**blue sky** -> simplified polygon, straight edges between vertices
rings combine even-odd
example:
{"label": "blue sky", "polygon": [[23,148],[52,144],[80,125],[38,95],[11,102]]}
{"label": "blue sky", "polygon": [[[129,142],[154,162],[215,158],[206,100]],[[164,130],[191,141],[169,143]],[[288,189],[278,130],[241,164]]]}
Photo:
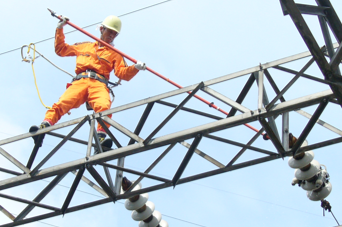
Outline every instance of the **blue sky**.
{"label": "blue sky", "polygon": [[[283,16],[279,1],[265,1],[172,0],[151,8],[122,16],[122,32],[114,41],[115,47],[134,58],[145,62],[149,67],[183,86],[187,86],[302,52],[308,50],[289,16]],[[306,198],[305,191],[290,184],[294,175],[286,160],[281,159],[186,184],[149,193],[150,199],[156,206],[170,226],[184,227],[201,226],[311,226],[336,226],[336,222],[328,212],[324,218],[319,204]],[[100,22],[108,15],[120,15],[161,2],[152,0],[100,1],[78,0],[70,1],[14,0],[3,2],[0,13],[2,31],[0,51],[0,60],[2,67],[0,126],[0,139],[26,133],[32,124],[40,124],[46,111],[39,101],[34,84],[31,66],[21,61],[20,50],[3,53],[33,42],[37,42],[54,36],[57,19],[50,16],[47,8],[69,17],[72,22],[81,27]],[[124,207],[122,200],[114,204],[108,204],[25,225],[29,227],[57,226],[61,227],[76,226],[138,226]],[[129,82],[125,82],[114,90],[116,97],[112,107],[118,106],[174,90],[173,86],[146,71],[140,73]],[[40,93],[45,104],[50,106],[58,100],[70,78],[39,57],[34,64]],[[327,200],[331,202],[335,216],[342,222],[342,202],[339,193],[342,187],[340,176],[341,145],[336,145],[315,151],[317,161],[326,165],[331,176],[333,190]],[[50,39],[36,45],[37,50],[57,65],[69,72],[74,74],[75,58],[60,58],[54,52],[54,40]],[[151,173],[171,179],[186,150],[177,144],[174,152]],[[126,167],[142,171],[159,155],[161,150],[153,150],[125,160]],[[69,174],[43,202],[61,205],[73,180],[73,175]],[[183,113],[157,135],[162,135],[188,127],[208,122],[203,119],[184,120],[190,116]],[[298,85],[288,92],[285,98],[289,99],[328,89],[326,86],[314,86],[305,80],[299,80]],[[48,183],[43,181],[6,190],[2,193],[32,198]],[[139,108],[117,114],[112,118],[133,131],[143,109]],[[18,145],[10,144],[3,147],[25,163],[33,145],[32,139],[25,139]],[[70,146],[60,150],[52,165],[84,157],[84,149]],[[85,185],[81,185],[71,205],[92,201],[103,197]],[[215,86],[220,90],[224,90],[230,99],[236,99],[246,80],[237,79],[226,84]],[[228,146],[206,143],[199,145],[200,150],[207,151],[214,156],[228,160],[229,156],[223,153],[234,149]],[[160,106],[159,112],[154,112],[142,134],[146,136],[171,110]],[[321,118],[342,129],[338,119],[341,108],[330,105]],[[202,169],[211,168],[199,156],[194,156],[185,175],[191,175]],[[240,128],[224,136],[242,142],[248,141],[254,134],[248,130]],[[306,119],[291,112],[292,120],[291,131],[298,136],[306,123]],[[305,16],[320,45],[324,45],[317,17]],[[335,135],[319,127],[315,127],[309,141],[317,142],[324,138],[335,138]],[[17,215],[23,205],[0,198],[0,205]],[[74,32],[65,36],[68,44],[92,40],[79,32]],[[62,118],[61,123],[90,113],[82,106]],[[56,141],[46,137],[40,158],[51,150]],[[192,101],[187,105],[199,109],[207,110],[207,106],[197,101]],[[331,0],[337,13],[342,14],[342,1]],[[270,142],[257,141],[257,145],[272,149]],[[76,135],[86,140],[89,132],[85,129]],[[85,29],[98,37],[96,25]],[[0,213],[0,224],[6,223],[10,220]],[[315,5],[314,0],[306,0],[299,3]],[[11,168],[5,159],[1,158],[1,165]],[[248,97],[251,101],[256,109],[256,98]],[[254,154],[250,153],[242,160],[249,160]],[[6,174],[0,174],[1,180],[10,176]],[[313,66],[310,72],[317,73],[317,67]],[[280,78],[281,83],[285,84],[289,79]],[[143,181],[143,186],[147,186],[153,182]],[[65,32],[72,31],[72,27],[65,27]],[[313,112],[314,108],[306,108],[307,112]],[[38,209],[31,214],[40,214]],[[180,99],[169,99],[177,103]],[[212,114],[221,115],[210,109]]]}

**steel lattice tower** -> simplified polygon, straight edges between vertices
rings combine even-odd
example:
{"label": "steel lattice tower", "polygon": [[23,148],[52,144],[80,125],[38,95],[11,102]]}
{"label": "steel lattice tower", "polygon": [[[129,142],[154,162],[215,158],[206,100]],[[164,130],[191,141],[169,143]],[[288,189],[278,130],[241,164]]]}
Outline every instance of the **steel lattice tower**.
{"label": "steel lattice tower", "polygon": [[[317,149],[342,142],[342,131],[319,118],[328,105],[342,105],[341,74],[339,68],[342,57],[341,45],[337,44],[342,42],[342,24],[329,0],[316,0],[317,6],[297,4],[292,0],[280,0],[284,15],[290,16],[307,46],[309,51],[271,62],[179,89],[114,108],[101,113],[92,114],[43,129],[34,134],[28,133],[5,139],[0,141],[0,154],[14,165],[16,170],[0,167],[0,171],[13,176],[6,179],[0,179],[0,191],[54,177],[47,187],[41,189],[35,199],[31,200],[0,193],[0,197],[27,204],[27,207],[15,218],[6,207],[0,207],[2,212],[13,221],[2,226],[16,226],[128,198],[136,195],[182,184],[208,177],[294,155],[304,151]],[[6,145],[19,143],[20,141],[44,133],[49,137],[60,139],[53,148],[37,162],[36,158],[42,148],[34,146],[26,165],[12,154],[11,150],[7,150]],[[170,179],[155,175],[149,173],[170,153],[176,152],[178,146],[186,147],[187,151],[182,156],[182,162],[174,163],[176,171]],[[61,208],[40,202],[69,173],[76,174]],[[163,149],[162,153],[152,161],[144,172],[123,166],[125,158],[140,154],[141,155],[154,149]],[[81,180],[106,198],[71,207],[69,205]],[[298,83],[299,77],[326,87],[324,91],[297,97],[293,93],[290,100],[286,99],[286,92]],[[220,108],[229,110],[228,116],[220,116],[213,114],[213,109],[206,106],[206,111],[185,106],[194,99],[194,94],[208,96],[215,102],[221,104]],[[222,144],[240,147],[230,160],[218,160],[211,156],[211,151],[202,151],[197,148],[201,143],[208,143],[216,147]],[[48,164],[63,146],[70,143],[84,154],[83,158],[52,166]],[[97,136],[94,132],[96,121],[106,128],[108,134],[115,144],[117,148],[92,156],[92,149],[96,147],[100,148]],[[302,130],[295,145],[289,149],[290,113],[297,113],[307,118],[308,122]],[[300,147],[317,123],[339,136],[324,141],[311,143],[304,148]],[[145,178],[154,180],[155,184],[135,191],[120,192],[122,176],[127,173],[134,174],[138,179],[133,179],[136,185]],[[229,134],[230,130],[239,129],[250,124],[260,128],[244,144],[219,135]],[[325,46],[319,46],[301,14],[318,16],[325,42]],[[213,168],[207,171],[200,171],[190,176],[182,177],[193,155],[198,155],[211,164]],[[160,136],[164,128],[177,117],[179,112],[186,112],[189,119],[205,119],[188,128],[175,127]],[[155,128],[142,138],[140,134],[148,122],[153,111],[159,111],[160,107],[169,109],[168,115],[162,119],[151,119]],[[134,110],[136,118],[131,122],[137,122],[133,130],[124,126],[127,122],[116,122],[115,115]],[[238,97],[230,97],[224,88],[233,86],[237,78],[245,82]],[[262,146],[253,146],[254,141],[262,140],[262,137],[269,137],[268,143],[272,143],[272,149],[267,149]],[[239,158],[248,150],[255,153],[259,157],[238,163]],[[30,218],[25,218],[36,206],[50,211]],[[295,76],[283,86],[283,81],[278,82],[276,78],[279,73]],[[305,71],[316,64],[320,70],[314,76]],[[74,135],[81,130],[87,130],[89,136],[85,138],[78,138]],[[297,70],[289,67],[292,63],[301,64],[301,69]],[[301,109],[307,107],[315,107],[312,114]],[[129,143],[124,145],[119,135],[129,139]],[[334,35],[338,43],[331,42],[330,32]],[[255,97],[255,102],[246,102],[247,97]],[[107,129],[103,122],[109,123],[113,128]],[[110,171],[116,170],[116,175],[112,178]],[[99,174],[102,167],[105,174]],[[113,119],[109,118],[108,114],[113,114]],[[90,175],[91,179],[84,174]]]}

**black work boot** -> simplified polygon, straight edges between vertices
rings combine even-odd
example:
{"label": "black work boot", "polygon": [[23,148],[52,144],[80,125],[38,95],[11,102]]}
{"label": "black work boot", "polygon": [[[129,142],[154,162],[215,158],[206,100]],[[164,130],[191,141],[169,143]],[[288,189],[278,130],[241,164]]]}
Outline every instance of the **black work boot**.
{"label": "black work boot", "polygon": [[[49,122],[45,121],[43,121],[39,127],[35,125],[31,126],[29,130],[29,132],[33,133],[37,131],[39,129],[43,129],[47,127],[51,126]],[[41,135],[37,135],[32,137],[34,141],[34,142],[36,145],[39,140],[39,137],[41,137],[39,148],[40,146],[41,148],[43,140],[45,136],[45,134],[39,134]]]}
{"label": "black work boot", "polygon": [[[113,141],[110,139],[104,139],[106,138],[106,134],[99,132],[98,133],[99,140],[103,151],[104,152],[111,149],[113,144]],[[99,154],[100,152],[97,148],[96,146],[94,150],[94,155]]]}

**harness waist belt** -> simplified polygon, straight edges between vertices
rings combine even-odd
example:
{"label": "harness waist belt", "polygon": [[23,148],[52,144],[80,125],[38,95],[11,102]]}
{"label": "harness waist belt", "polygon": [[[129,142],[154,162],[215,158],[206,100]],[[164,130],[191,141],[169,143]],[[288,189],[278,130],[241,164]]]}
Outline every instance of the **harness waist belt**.
{"label": "harness waist belt", "polygon": [[106,78],[105,77],[99,74],[94,71],[90,70],[88,70],[86,71],[81,73],[76,76],[73,80],[74,82],[74,80],[78,80],[82,78],[92,78],[97,80],[101,82],[106,84],[108,87],[108,80],[102,78]]}

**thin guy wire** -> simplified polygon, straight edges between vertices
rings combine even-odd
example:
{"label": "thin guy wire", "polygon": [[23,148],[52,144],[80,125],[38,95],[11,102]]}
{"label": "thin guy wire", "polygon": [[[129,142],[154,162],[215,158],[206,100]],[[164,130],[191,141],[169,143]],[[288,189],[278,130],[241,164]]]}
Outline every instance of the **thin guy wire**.
{"label": "thin guy wire", "polygon": [[337,220],[332,211],[330,211],[336,222],[337,222],[338,226],[340,226],[339,222]]}
{"label": "thin guy wire", "polygon": [[[163,4],[167,2],[171,1],[173,0],[167,0],[165,1],[164,1],[147,6],[136,10],[134,10],[130,12],[119,15],[118,17],[122,17],[131,14],[141,11],[142,11],[149,8],[155,7],[155,6]],[[20,47],[21,48],[16,48],[11,50],[0,53],[0,55],[3,55],[14,51],[19,50],[22,48]],[[54,35],[53,37],[47,38],[46,39],[33,43],[36,44],[41,43],[55,38]],[[88,25],[84,27],[81,27],[84,29],[101,23],[101,21],[99,22]],[[63,33],[66,35],[79,30],[74,29],[76,30],[74,30],[67,32]]]}

